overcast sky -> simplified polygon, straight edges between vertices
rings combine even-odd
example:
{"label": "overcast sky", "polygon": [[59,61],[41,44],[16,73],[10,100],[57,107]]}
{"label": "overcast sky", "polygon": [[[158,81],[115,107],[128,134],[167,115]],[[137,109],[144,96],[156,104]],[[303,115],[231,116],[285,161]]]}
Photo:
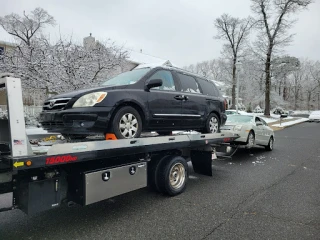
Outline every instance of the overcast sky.
{"label": "overcast sky", "polygon": [[[173,0],[90,0],[7,0],[0,0],[0,15],[3,16],[12,13],[22,14],[24,10],[28,12],[37,7],[41,7],[48,11],[57,21],[57,26],[46,30],[54,41],[59,37],[59,28],[62,35],[66,37],[72,35],[80,44],[83,38],[91,33],[97,39],[102,41],[110,38],[120,44],[125,44],[125,47],[136,50],[142,49],[144,53],[170,60],[180,66],[220,57],[222,43],[214,39],[215,31],[213,24],[214,19],[226,13],[236,17],[246,17],[251,14],[250,7],[250,0]],[[297,16],[299,20],[291,31],[297,34],[291,46],[287,48],[287,53],[294,56],[320,60],[320,1],[316,0],[308,9]],[[12,39],[1,28],[0,33],[0,40],[11,41]]]}

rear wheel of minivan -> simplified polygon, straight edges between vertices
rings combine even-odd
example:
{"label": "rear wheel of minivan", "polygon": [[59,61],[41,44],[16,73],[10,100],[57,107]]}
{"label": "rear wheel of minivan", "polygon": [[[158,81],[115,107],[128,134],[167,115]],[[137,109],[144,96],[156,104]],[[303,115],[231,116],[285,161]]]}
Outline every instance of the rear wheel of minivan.
{"label": "rear wheel of minivan", "polygon": [[219,119],[215,113],[211,113],[207,119],[204,131],[206,132],[204,133],[216,133],[220,132],[220,123]]}
{"label": "rear wheel of minivan", "polygon": [[121,107],[116,113],[113,119],[112,124],[112,130],[115,135],[118,139],[124,139],[137,138],[140,136],[142,129],[142,122],[141,117],[138,111],[137,110],[130,106],[124,106],[126,107]]}

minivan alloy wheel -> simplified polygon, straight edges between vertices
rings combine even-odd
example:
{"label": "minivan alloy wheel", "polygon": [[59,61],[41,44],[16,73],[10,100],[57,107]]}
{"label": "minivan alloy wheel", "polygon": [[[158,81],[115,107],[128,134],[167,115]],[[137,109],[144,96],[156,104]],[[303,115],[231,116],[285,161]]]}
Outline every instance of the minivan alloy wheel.
{"label": "minivan alloy wheel", "polygon": [[125,113],[121,118],[119,122],[119,129],[121,134],[126,138],[133,138],[137,134],[138,128],[138,122],[136,116],[135,116],[131,113]]}
{"label": "minivan alloy wheel", "polygon": [[209,126],[210,130],[211,133],[215,133],[218,132],[219,125],[218,122],[217,118],[213,116],[213,118],[212,116],[209,122]]}

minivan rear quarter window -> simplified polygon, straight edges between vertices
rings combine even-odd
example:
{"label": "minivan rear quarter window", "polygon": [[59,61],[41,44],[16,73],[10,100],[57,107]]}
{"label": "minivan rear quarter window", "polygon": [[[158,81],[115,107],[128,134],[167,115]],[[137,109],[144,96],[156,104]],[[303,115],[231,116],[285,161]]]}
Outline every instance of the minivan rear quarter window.
{"label": "minivan rear quarter window", "polygon": [[200,85],[203,92],[203,94],[211,96],[219,97],[220,95],[219,91],[216,87],[213,82],[209,82],[208,80],[200,79],[202,78],[197,78],[198,81]]}
{"label": "minivan rear quarter window", "polygon": [[200,90],[198,84],[194,78],[190,76],[178,73],[179,78],[181,83],[181,91],[183,92],[200,93]]}

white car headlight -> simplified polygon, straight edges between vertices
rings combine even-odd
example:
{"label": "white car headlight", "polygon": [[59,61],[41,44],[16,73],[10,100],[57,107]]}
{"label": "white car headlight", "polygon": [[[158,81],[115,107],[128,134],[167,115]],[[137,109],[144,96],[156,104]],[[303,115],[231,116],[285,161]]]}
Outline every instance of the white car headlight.
{"label": "white car headlight", "polygon": [[235,127],[234,125],[234,130],[237,131],[241,131],[242,127],[242,125],[236,125]]}
{"label": "white car headlight", "polygon": [[73,108],[82,107],[88,107],[93,106],[98,103],[99,103],[107,96],[107,92],[95,92],[93,93],[87,94],[81,97],[73,104]]}

